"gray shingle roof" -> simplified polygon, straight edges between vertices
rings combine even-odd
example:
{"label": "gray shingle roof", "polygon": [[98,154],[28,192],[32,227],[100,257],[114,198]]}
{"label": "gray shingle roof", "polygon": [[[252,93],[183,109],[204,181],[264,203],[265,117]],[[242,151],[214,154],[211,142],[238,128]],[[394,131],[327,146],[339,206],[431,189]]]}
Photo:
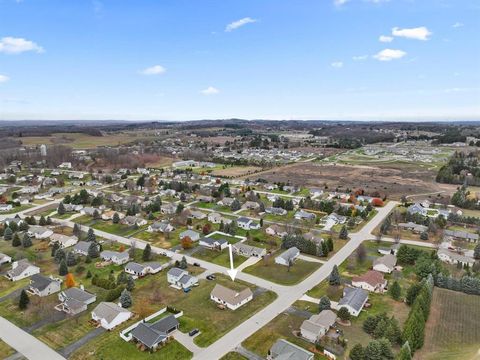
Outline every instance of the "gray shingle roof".
{"label": "gray shingle roof", "polygon": [[347,305],[351,307],[357,311],[360,311],[368,297],[368,291],[358,288],[345,287],[344,294],[343,298],[339,301],[338,306],[339,308],[345,305]]}

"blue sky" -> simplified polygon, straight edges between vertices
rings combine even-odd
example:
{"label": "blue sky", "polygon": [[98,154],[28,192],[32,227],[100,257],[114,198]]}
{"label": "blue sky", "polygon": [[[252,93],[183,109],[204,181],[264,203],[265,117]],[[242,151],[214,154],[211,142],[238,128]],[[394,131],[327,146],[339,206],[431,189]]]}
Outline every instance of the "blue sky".
{"label": "blue sky", "polygon": [[174,120],[216,118],[399,120],[449,120],[480,119],[480,0],[189,0],[121,0],[0,0],[0,119],[170,119]]}

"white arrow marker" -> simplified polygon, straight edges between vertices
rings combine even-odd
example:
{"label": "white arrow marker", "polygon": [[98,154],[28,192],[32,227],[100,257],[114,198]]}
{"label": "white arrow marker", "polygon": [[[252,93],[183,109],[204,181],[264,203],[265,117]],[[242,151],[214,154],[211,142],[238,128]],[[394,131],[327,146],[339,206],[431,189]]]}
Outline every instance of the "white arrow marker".
{"label": "white arrow marker", "polygon": [[232,246],[233,245],[229,244],[229,249],[230,265],[231,269],[227,271],[230,276],[233,282],[235,279],[236,275],[238,271],[235,269],[234,268],[233,255],[232,250]]}

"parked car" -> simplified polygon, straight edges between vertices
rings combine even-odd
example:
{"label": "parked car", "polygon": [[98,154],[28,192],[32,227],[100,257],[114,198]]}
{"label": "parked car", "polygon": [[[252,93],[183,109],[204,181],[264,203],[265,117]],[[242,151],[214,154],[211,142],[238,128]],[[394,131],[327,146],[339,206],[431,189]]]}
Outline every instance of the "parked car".
{"label": "parked car", "polygon": [[199,329],[196,328],[194,329],[189,332],[189,336],[191,336],[191,337],[199,333]]}
{"label": "parked car", "polygon": [[216,278],[217,277],[213,274],[209,274],[211,275],[207,275],[206,278],[208,280],[215,280]]}
{"label": "parked car", "polygon": [[200,263],[195,262],[194,264],[193,262],[193,266],[200,267],[201,266]]}

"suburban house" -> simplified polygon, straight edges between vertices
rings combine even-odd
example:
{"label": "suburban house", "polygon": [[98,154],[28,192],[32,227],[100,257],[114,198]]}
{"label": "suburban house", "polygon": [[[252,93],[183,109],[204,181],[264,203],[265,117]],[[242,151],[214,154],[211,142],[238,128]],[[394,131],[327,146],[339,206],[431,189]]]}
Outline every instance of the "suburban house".
{"label": "suburban house", "polygon": [[206,218],[207,216],[206,214],[200,211],[196,210],[190,210],[188,212],[189,214],[189,218],[201,220]]}
{"label": "suburban house", "polygon": [[60,248],[64,249],[75,245],[78,243],[78,237],[74,235],[70,236],[69,236],[62,234],[53,233],[50,237],[50,244],[58,243]]}
{"label": "suburban house", "polygon": [[56,310],[64,312],[70,315],[75,315],[82,312],[87,310],[88,305],[94,303],[96,300],[96,295],[88,292],[81,288],[72,287],[60,292],[58,295],[58,299],[62,302],[55,307]]}
{"label": "suburban house", "polygon": [[228,206],[228,207],[232,205],[232,204],[235,200],[234,198],[228,197],[224,197],[223,199],[217,202],[218,205],[223,206]]}
{"label": "suburban house", "polygon": [[130,319],[132,313],[128,310],[121,307],[114,303],[110,302],[101,302],[91,313],[92,320],[96,321],[102,327],[107,330],[111,330],[122,323]]}
{"label": "suburban house", "polygon": [[260,228],[260,224],[255,222],[252,220],[248,218],[244,217],[239,217],[237,220],[237,225],[241,228],[245,230],[249,230],[258,229]]}
{"label": "suburban house", "polygon": [[479,235],[477,234],[464,231],[456,230],[445,230],[444,232],[444,236],[451,237],[457,240],[461,240],[473,242],[477,242],[479,239]]}
{"label": "suburban house", "polygon": [[343,297],[338,303],[337,309],[344,307],[348,310],[351,315],[357,317],[360,313],[368,299],[368,291],[358,288],[349,287],[345,287],[343,293]]}
{"label": "suburban house", "polygon": [[0,265],[1,265],[12,262],[12,258],[9,256],[5,254],[1,253],[0,254]]}
{"label": "suburban house", "polygon": [[220,250],[220,251],[224,249],[228,246],[228,241],[224,239],[216,239],[208,237],[202,237],[199,241],[199,245],[211,249]]}
{"label": "suburban house", "polygon": [[17,216],[18,217],[10,218],[6,218],[3,220],[3,224],[9,226],[12,222],[17,224],[17,226],[21,225],[24,221],[24,220]]}
{"label": "suburban house", "polygon": [[157,262],[150,262],[141,264],[134,262],[129,262],[125,267],[125,272],[132,275],[136,277],[143,277],[147,275],[148,274],[155,274],[162,270],[162,268],[163,268],[161,264]]}
{"label": "suburban house", "polygon": [[40,273],[40,268],[29,263],[27,259],[21,259],[23,260],[16,261],[12,263],[12,268],[5,274],[6,278],[12,281],[16,281],[24,279],[36,274]]}
{"label": "suburban house", "polygon": [[253,299],[253,294],[250,288],[247,287],[240,291],[233,290],[223,286],[219,284],[216,284],[210,295],[211,300],[232,310],[235,310]]}
{"label": "suburban house", "polygon": [[296,259],[300,254],[300,252],[298,248],[294,247],[288,249],[281,254],[279,256],[275,257],[275,263],[281,265],[288,266],[296,260]]}
{"label": "suburban house", "polygon": [[11,204],[0,204],[0,212],[7,212],[12,210],[13,208]]}
{"label": "suburban house", "polygon": [[277,207],[268,207],[264,209],[267,214],[277,215],[282,216],[287,214],[287,212],[285,209]]}
{"label": "suburban house", "polygon": [[161,204],[161,208],[160,210],[162,214],[166,214],[168,215],[175,214],[177,207],[177,205],[172,203]]}
{"label": "suburban house", "polygon": [[43,297],[47,296],[51,294],[59,292],[61,289],[61,280],[51,277],[47,277],[43,275],[38,273],[31,276],[30,280],[30,284],[27,291],[31,294]]}
{"label": "suburban house", "polygon": [[369,270],[364,274],[360,276],[353,277],[352,282],[352,286],[366,290],[372,292],[377,292],[381,293],[384,292],[387,285],[387,280],[385,279],[383,274],[377,271],[373,270]]}
{"label": "suburban house", "polygon": [[152,323],[144,322],[140,322],[134,330],[131,333],[134,342],[143,345],[146,349],[151,350],[155,350],[159,344],[165,343],[174,331],[175,332],[179,327],[179,322],[174,315],[170,315]]}
{"label": "suburban house", "polygon": [[388,254],[376,259],[373,262],[373,270],[375,270],[384,273],[390,273],[394,270],[397,260],[396,256],[392,254]]}
{"label": "suburban house", "polygon": [[257,210],[260,206],[260,204],[256,202],[251,201],[247,201],[242,205],[242,209],[255,210]]}
{"label": "suburban house", "polygon": [[396,255],[401,245],[398,243],[399,244],[394,244],[389,248],[380,248],[379,247],[378,252],[383,255],[391,254]]}
{"label": "suburban house", "polygon": [[128,262],[129,260],[129,254],[127,251],[121,252],[105,250],[100,253],[100,257],[105,261],[108,261],[113,263],[117,265],[122,265]]}
{"label": "suburban house", "polygon": [[261,258],[265,256],[267,252],[265,248],[261,248],[253,246],[248,245],[241,242],[238,242],[232,245],[232,251],[237,254],[242,256],[249,257],[257,257]]}
{"label": "suburban house", "polygon": [[400,229],[408,230],[419,234],[428,231],[428,227],[424,225],[420,225],[412,222],[407,222],[409,223],[399,223],[398,225]]}
{"label": "suburban house", "polygon": [[95,212],[99,212],[97,213],[100,214],[102,213],[102,210],[98,208],[90,207],[85,207],[81,209],[80,212],[85,215],[93,216]]}
{"label": "suburban house", "polygon": [[29,236],[33,237],[37,239],[45,239],[53,235],[53,231],[45,227],[36,225],[30,225],[27,232]]}
{"label": "suburban house", "polygon": [[162,220],[164,221],[157,221],[150,225],[147,230],[149,232],[159,232],[166,233],[171,232],[175,230],[174,226],[173,226],[166,220]]}
{"label": "suburban house", "polygon": [[198,232],[191,230],[187,230],[185,231],[184,231],[179,234],[179,238],[182,239],[186,237],[188,237],[194,242],[199,240],[200,239],[200,235]]}
{"label": "suburban house", "polygon": [[101,216],[102,220],[108,221],[113,219],[115,214],[118,214],[118,218],[121,220],[125,218],[125,216],[123,213],[112,210],[107,210],[109,211],[105,211]]}
{"label": "suburban house", "polygon": [[73,250],[74,253],[77,254],[85,256],[88,256],[88,250],[91,244],[90,242],[83,241],[79,241],[78,243],[74,245]]}
{"label": "suburban house", "polygon": [[300,332],[302,337],[313,343],[315,343],[327,333],[331,327],[335,324],[337,316],[333,311],[329,310],[324,310],[317,314],[313,315],[308,319],[303,322],[300,328]]}
{"label": "suburban house", "polygon": [[475,264],[475,260],[473,257],[460,253],[452,251],[448,249],[442,248],[440,248],[437,252],[437,256],[441,261],[446,262],[450,264],[456,264],[460,263],[463,265],[467,265],[471,266]]}
{"label": "suburban house", "polygon": [[314,354],[294,344],[283,339],[278,339],[272,346],[269,351],[267,356],[267,360],[314,360]]}
{"label": "suburban house", "polygon": [[314,220],[316,216],[313,213],[307,212],[302,209],[298,211],[297,211],[294,216],[296,220]]}
{"label": "suburban house", "polygon": [[136,216],[127,216],[121,220],[121,223],[125,225],[132,226],[142,226],[147,224],[147,220],[144,219]]}
{"label": "suburban house", "polygon": [[170,283],[172,287],[180,289],[189,289],[198,283],[198,279],[196,277],[189,275],[188,271],[174,267],[169,270],[167,274],[167,279],[168,283]]}
{"label": "suburban house", "polygon": [[223,222],[223,224],[228,224],[232,223],[232,220],[228,218],[224,217],[221,214],[213,212],[209,214],[207,218],[208,220],[209,221],[215,224],[219,224]]}
{"label": "suburban house", "polygon": [[274,236],[284,237],[283,236],[287,235],[287,232],[284,227],[281,226],[276,224],[274,224],[270,226],[264,231],[269,235]]}
{"label": "suburban house", "polygon": [[214,202],[214,198],[210,196],[200,195],[198,196],[197,196],[196,200],[200,202],[210,203]]}

